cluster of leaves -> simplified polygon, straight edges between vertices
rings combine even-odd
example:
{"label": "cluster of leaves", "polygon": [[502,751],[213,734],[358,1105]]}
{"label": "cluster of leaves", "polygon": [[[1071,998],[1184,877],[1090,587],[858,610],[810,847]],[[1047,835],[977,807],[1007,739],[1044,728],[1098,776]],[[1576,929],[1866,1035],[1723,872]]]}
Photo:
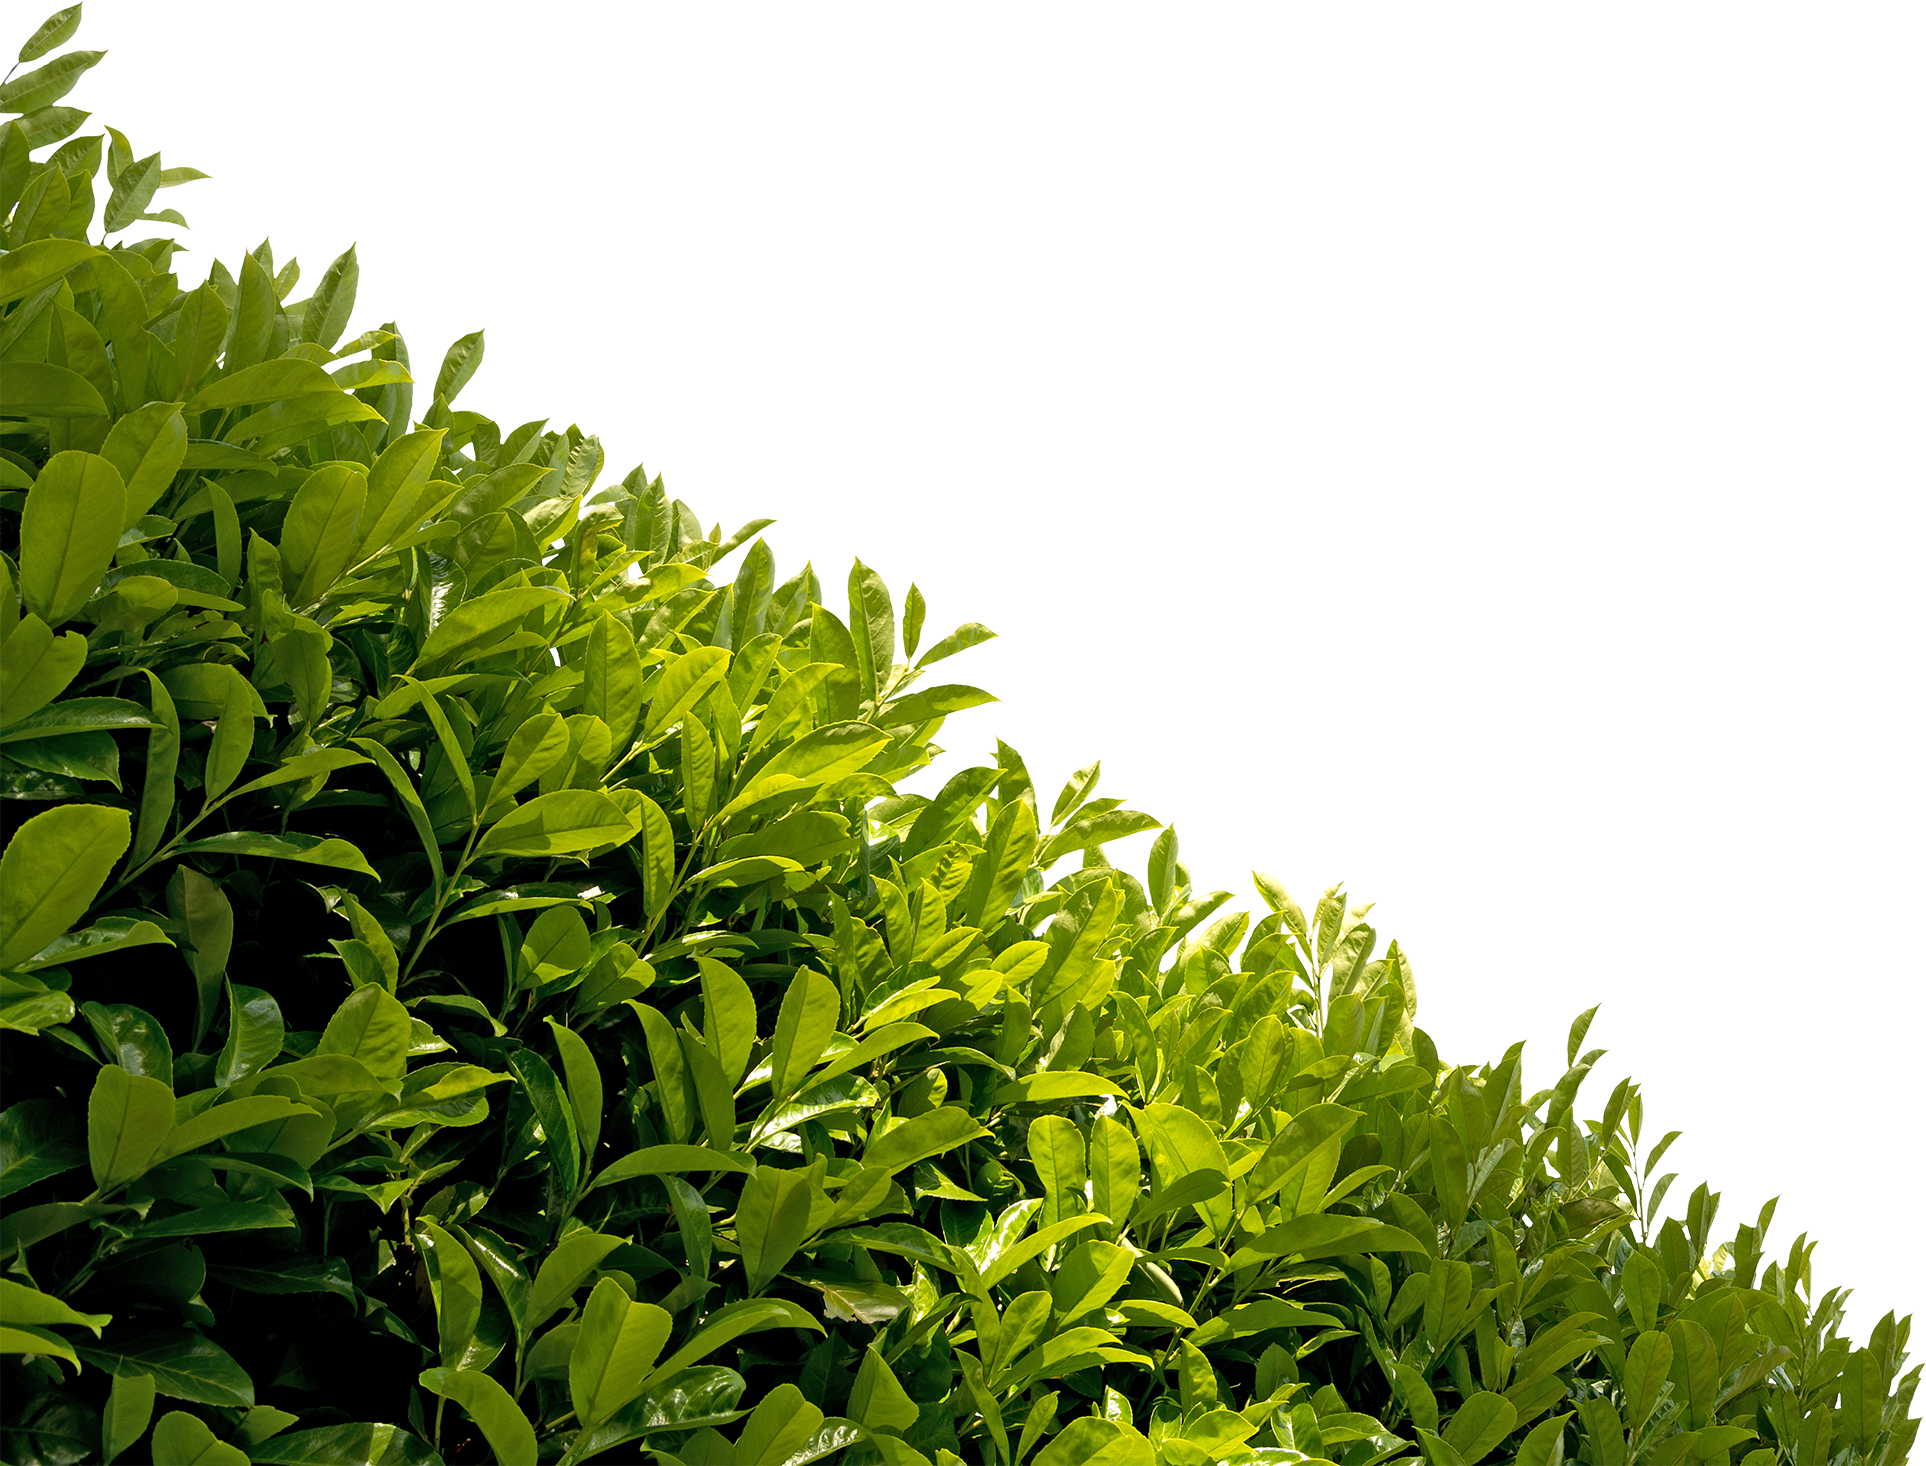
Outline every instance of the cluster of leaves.
{"label": "cluster of leaves", "polygon": [[[990,633],[968,624],[921,652],[925,604],[856,563],[839,616],[809,568],[780,583],[756,522],[726,540],[639,470],[606,489],[594,437],[496,423],[452,405],[483,357],[479,333],[448,351],[419,420],[407,350],[392,324],[342,342],[357,286],[352,251],[302,300],[267,246],[183,291],[166,240],[94,243],[93,177],[108,166],[103,241],[147,215],[155,187],[186,179],[56,103],[99,53],[69,52],[0,86],[0,205],[8,224],[0,268],[0,785],[11,833],[0,861],[0,1005],[8,1094],[0,1122],[0,1328],[6,1460],[308,1463],[653,1459],[694,1463],[1031,1463],[1904,1461],[1913,1436],[1906,1322],[1885,1317],[1862,1348],[1840,1336],[1841,1295],[1812,1300],[1808,1245],[1761,1269],[1767,1214],[1715,1249],[1713,1193],[1665,1222],[1635,1086],[1581,1121],[1583,1016],[1556,1087],[1523,1094],[1519,1048],[1484,1068],[1445,1065],[1415,1019],[1410,963],[1333,889],[1308,914],[1266,877],[1257,921],[1194,889],[1166,828],[1141,880],[1105,859],[1107,842],[1158,828],[1077,772],[1047,811],[1015,751],[953,774],[933,798],[901,793],[948,715],[989,699],[922,674]],[[79,6],[50,20],[21,53],[34,63],[73,34]]]}

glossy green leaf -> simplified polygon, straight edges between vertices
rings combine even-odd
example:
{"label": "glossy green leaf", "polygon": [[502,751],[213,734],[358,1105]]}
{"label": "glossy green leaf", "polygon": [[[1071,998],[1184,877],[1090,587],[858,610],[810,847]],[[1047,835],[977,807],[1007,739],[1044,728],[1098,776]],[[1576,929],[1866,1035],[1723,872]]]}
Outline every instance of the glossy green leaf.
{"label": "glossy green leaf", "polygon": [[[85,241],[62,238],[45,238],[26,243],[0,256],[0,305],[29,296],[58,281],[76,266],[99,255],[102,251]],[[11,401],[16,390],[25,401],[38,389],[31,385],[5,387],[0,401]],[[9,363],[8,376],[37,363]]]}
{"label": "glossy green leaf", "polygon": [[583,711],[600,719],[608,727],[614,756],[620,758],[633,739],[642,712],[643,666],[631,632],[613,616],[598,617],[588,636],[585,658]]}
{"label": "glossy green leaf", "polygon": [[158,1394],[202,1404],[227,1407],[248,1407],[254,1405],[254,1385],[245,1370],[210,1338],[175,1326],[160,1324],[113,1334],[97,1346],[84,1346],[77,1350],[83,1360],[116,1376],[151,1375]]}
{"label": "glossy green leaf", "polygon": [[834,985],[819,973],[804,970],[790,985],[777,1016],[772,1049],[772,1086],[776,1099],[785,1098],[796,1090],[822,1054],[836,1027],[840,1012],[840,997]]}
{"label": "glossy green leaf", "polygon": [[584,1429],[593,1429],[641,1393],[644,1380],[669,1337],[673,1320],[669,1313],[649,1303],[633,1302],[614,1279],[604,1279],[595,1286],[583,1311],[581,1328],[570,1356],[568,1376],[570,1400]]}
{"label": "glossy green leaf", "polygon": [[206,761],[204,779],[209,798],[217,798],[234,784],[252,751],[254,726],[252,689],[238,671],[231,667],[223,667],[228,685],[221,712],[216,722]]}
{"label": "glossy green leaf", "polygon": [[788,1263],[810,1231],[811,1202],[815,1192],[806,1172],[760,1167],[743,1182],[735,1226],[751,1294],[762,1292]]}
{"label": "glossy green leaf", "polygon": [[498,1463],[534,1462],[537,1458],[536,1436],[528,1420],[505,1389],[490,1376],[478,1370],[438,1368],[423,1371],[419,1377],[422,1387],[461,1406],[484,1436]]}
{"label": "glossy green leaf", "polygon": [[436,1317],[439,1355],[446,1367],[457,1368],[475,1334],[482,1306],[481,1274],[464,1246],[434,1222],[424,1219],[416,1224],[416,1241],[426,1271]]}
{"label": "glossy green leaf", "polygon": [[113,1377],[108,1400],[101,1414],[102,1459],[108,1465],[131,1449],[146,1432],[152,1419],[156,1390],[153,1377],[143,1374],[130,1374]]}
{"label": "glossy green leaf", "polygon": [[0,649],[0,720],[11,724],[41,709],[74,681],[84,663],[88,647],[87,638],[75,630],[56,635],[41,617],[30,613],[24,615]]}
{"label": "glossy green leaf", "polygon": [[345,464],[331,464],[308,476],[294,496],[282,528],[280,547],[290,602],[298,606],[311,605],[331,588],[353,560],[359,526],[367,495],[367,475]]}
{"label": "glossy green leaf", "polygon": [[339,1054],[356,1060],[378,1078],[398,1079],[405,1067],[412,1030],[408,1010],[380,986],[371,984],[355,989],[330,1018],[315,1050],[316,1055]]}
{"label": "glossy green leaf", "polygon": [[112,1062],[134,1075],[144,1075],[172,1088],[174,1063],[171,1045],[158,1020],[151,1014],[135,1006],[122,1004],[109,1005],[87,1002],[80,1009],[101,1048]]}
{"label": "glossy green leaf", "polygon": [[80,22],[82,5],[74,4],[55,12],[44,21],[20,48],[17,59],[22,64],[34,61],[63,44],[75,34]]}
{"label": "glossy green leaf", "polygon": [[221,1044],[221,1055],[214,1065],[214,1084],[226,1088],[278,1059],[287,1033],[281,1017],[281,1008],[269,991],[228,983],[227,988],[227,1040]]}
{"label": "glossy green leaf", "polygon": [[[20,521],[20,593],[27,609],[53,627],[73,617],[92,594],[111,564],[125,520],[126,494],[122,476],[106,458],[93,454],[71,451],[56,454],[42,468],[26,498]],[[18,368],[10,367],[7,376],[11,381]]]}
{"label": "glossy green leaf", "polygon": [[18,966],[78,921],[131,839],[131,824],[125,812],[96,805],[66,805],[40,813],[16,829],[0,862],[0,888],[8,897],[0,906],[0,969]]}
{"label": "glossy green leaf", "polygon": [[256,857],[286,860],[369,875],[377,874],[355,846],[342,839],[291,834],[280,836],[238,831],[183,843],[176,847],[177,853]]}
{"label": "glossy green leaf", "polygon": [[589,790],[559,790],[540,795],[520,806],[489,828],[477,847],[478,856],[530,857],[567,855],[627,840],[635,830],[622,806],[606,794]]}
{"label": "glossy green leaf", "polygon": [[154,1427],[151,1446],[155,1466],[248,1466],[249,1458],[245,1452],[229,1443],[219,1440],[199,1417],[180,1411],[164,1414]]}
{"label": "glossy green leaf", "polygon": [[866,1147],[863,1154],[864,1167],[892,1173],[935,1155],[944,1154],[987,1132],[968,1111],[956,1106],[943,1106],[903,1121]]}
{"label": "glossy green leaf", "polygon": [[44,1098],[19,1101],[0,1112],[0,1197],[8,1196],[49,1177],[57,1176],[86,1163],[87,1153],[79,1125],[65,1103],[56,1099]]}
{"label": "glossy green leaf", "polygon": [[657,1145],[632,1151],[618,1158],[596,1176],[593,1185],[599,1187],[646,1175],[687,1174],[730,1171],[748,1173],[754,1167],[740,1156],[693,1145]]}

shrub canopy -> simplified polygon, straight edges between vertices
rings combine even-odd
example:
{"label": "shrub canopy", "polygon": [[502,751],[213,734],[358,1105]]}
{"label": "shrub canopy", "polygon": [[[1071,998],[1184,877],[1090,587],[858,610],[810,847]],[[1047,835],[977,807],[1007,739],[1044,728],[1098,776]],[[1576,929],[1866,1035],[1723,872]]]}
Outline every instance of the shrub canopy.
{"label": "shrub canopy", "polygon": [[1716,1195],[1701,1186],[1671,1220],[1636,1085],[1584,1104],[1586,1013],[1555,1087],[1525,1094],[1518,1046],[1484,1067],[1445,1063],[1418,1026],[1411,962],[1334,889],[1305,909],[1263,875],[1256,919],[1193,887],[1167,828],[1140,876],[1105,859],[1108,842],[1159,827],[1078,771],[1047,805],[1015,750],[952,773],[933,797],[901,793],[951,714],[990,700],[938,666],[991,634],[973,623],[929,639],[919,590],[896,600],[859,560],[833,610],[810,567],[781,580],[758,520],[726,538],[639,469],[608,487],[596,438],[455,407],[484,350],[467,336],[419,383],[393,323],[344,340],[357,293],[352,249],[304,296],[267,244],[184,290],[168,239],[126,239],[194,169],[170,168],[61,100],[102,53],[68,49],[78,5],[37,31],[0,96],[0,617],[0,784],[10,832],[0,863],[2,1449],[12,1463],[568,1461],[991,1463],[1904,1461],[1913,1436],[1906,1322],[1884,1317],[1861,1348],[1839,1335],[1842,1295],[1812,1299],[1808,1242],[1766,1261],[1766,1212],[1715,1246]]}

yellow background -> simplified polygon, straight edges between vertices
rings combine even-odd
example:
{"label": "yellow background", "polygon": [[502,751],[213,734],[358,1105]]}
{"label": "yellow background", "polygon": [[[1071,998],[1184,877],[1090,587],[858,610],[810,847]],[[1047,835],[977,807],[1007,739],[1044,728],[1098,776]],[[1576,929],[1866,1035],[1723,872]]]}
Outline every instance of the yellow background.
{"label": "yellow background", "polygon": [[421,0],[327,18],[262,0],[213,0],[236,69],[315,144],[358,113],[455,208],[485,199],[618,327],[664,345],[722,398],[779,390],[833,442],[852,429],[1005,510],[1130,634],[1124,651],[1234,749],[1269,743],[1305,773],[1341,752],[1384,778],[1508,903],[1543,920],[1586,878],[1604,876],[1732,1001],[1722,1029],[1761,1071],[1785,1064],[1907,1184],[1926,1176],[1910,1044],[1926,1005],[1913,948],[1922,868],[1918,717],[1922,284],[1918,6],[1056,6],[662,6]]}

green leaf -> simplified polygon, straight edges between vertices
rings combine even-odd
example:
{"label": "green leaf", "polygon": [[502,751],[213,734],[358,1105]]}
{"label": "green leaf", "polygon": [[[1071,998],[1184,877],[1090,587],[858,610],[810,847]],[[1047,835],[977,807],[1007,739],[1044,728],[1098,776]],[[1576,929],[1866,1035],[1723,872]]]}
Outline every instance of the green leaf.
{"label": "green leaf", "polygon": [[484,1436],[498,1463],[536,1462],[538,1456],[534,1429],[508,1392],[490,1376],[478,1370],[437,1368],[421,1372],[419,1382],[425,1388],[460,1405]]}
{"label": "green leaf", "polygon": [[[74,616],[93,593],[112,562],[125,521],[126,493],[121,475],[106,458],[91,453],[68,451],[55,454],[42,469],[27,496],[20,522],[20,593],[27,609],[54,627]],[[18,368],[10,365],[7,376],[11,380]]]}
{"label": "green leaf", "polygon": [[755,1168],[739,1155],[725,1153],[694,1145],[657,1145],[634,1150],[618,1158],[595,1177],[592,1189],[648,1175],[688,1174],[725,1171],[749,1173]]}
{"label": "green leaf", "polygon": [[45,1326],[52,1325],[85,1327],[98,1337],[103,1327],[112,1321],[113,1315],[80,1313],[58,1299],[26,1285],[9,1279],[0,1278],[0,1324]]}
{"label": "green leaf", "polygon": [[333,348],[344,330],[352,310],[357,292],[358,270],[355,247],[351,247],[330,264],[302,313],[300,331],[301,339],[328,349]]}
{"label": "green leaf", "polygon": [[0,991],[0,1030],[35,1034],[44,1029],[66,1024],[75,1015],[72,999],[65,991],[43,987],[28,988],[23,984],[9,983],[4,991]]}
{"label": "green leaf", "polygon": [[85,912],[130,840],[130,818],[125,812],[100,806],[73,804],[45,811],[22,824],[0,858],[0,968],[17,967],[65,932]]}
{"label": "green leaf", "polygon": [[63,775],[75,779],[107,782],[120,789],[118,746],[107,732],[95,731],[13,742],[7,747],[7,756],[18,764],[50,774]]}
{"label": "green leaf", "polygon": [[125,485],[124,527],[129,528],[152,509],[169,487],[185,456],[188,440],[181,402],[150,402],[118,417],[99,452],[121,475]]}
{"label": "green leaf", "polygon": [[593,790],[555,790],[522,804],[490,828],[476,847],[477,857],[531,857],[568,855],[628,840],[636,831],[623,807],[607,795]]}
{"label": "green leaf", "polygon": [[56,636],[46,622],[33,613],[25,614],[0,649],[0,723],[11,724],[38,711],[69,686],[82,668],[88,650],[87,637],[73,630]]}
{"label": "green leaf", "polygon": [[128,917],[109,917],[87,927],[65,933],[46,946],[32,959],[20,965],[19,971],[30,972],[56,965],[62,965],[132,947],[147,945],[173,945],[155,923]]}
{"label": "green leaf", "polygon": [[221,712],[215,726],[205,766],[204,781],[208,799],[217,798],[228,789],[239,775],[252,751],[254,726],[253,709],[254,691],[237,669],[231,666],[222,666],[228,686]]}
{"label": "green leaf", "polygon": [[[100,256],[104,251],[84,241],[64,238],[44,238],[27,243],[0,256],[0,304],[8,303],[33,294],[60,280],[77,265]],[[16,391],[22,394],[23,401],[47,389],[29,383],[9,384],[0,387],[0,402],[11,402]],[[9,362],[5,377],[11,377],[26,368],[41,364],[26,362]],[[105,412],[103,405],[95,412]]]}
{"label": "green leaf", "polygon": [[439,890],[445,878],[439,844],[416,787],[391,753],[380,743],[366,737],[352,740],[372,758],[401,802],[403,811],[417,835],[427,859],[433,885]]}
{"label": "green leaf", "polygon": [[996,633],[978,623],[965,623],[935,645],[917,661],[916,666],[920,669],[995,637]]}
{"label": "green leaf", "polygon": [[1444,1441],[1455,1451],[1466,1466],[1477,1466],[1512,1430],[1517,1420],[1517,1409],[1508,1399],[1488,1391],[1481,1391],[1474,1394],[1461,1405],[1446,1424],[1443,1434]]}
{"label": "green leaf", "polygon": [[673,1376],[746,1333],[775,1328],[807,1329],[824,1334],[824,1326],[801,1307],[785,1300],[752,1298],[727,1305],[710,1314],[701,1329],[672,1356],[653,1370],[645,1383],[645,1387]]}
{"label": "green leaf", "polygon": [[867,723],[847,722],[828,725],[804,735],[772,758],[718,814],[721,820],[775,797],[817,787],[861,770],[890,742],[888,735]]}
{"label": "green leaf", "polygon": [[991,1094],[991,1103],[1000,1106],[1028,1103],[1045,1103],[1073,1099],[1123,1095],[1124,1091],[1112,1082],[1091,1074],[1075,1071],[1047,1071],[1025,1076],[1000,1087]]}
{"label": "green leaf", "polygon": [[98,391],[84,376],[67,368],[43,362],[16,361],[7,363],[7,370],[0,374],[0,415],[23,417],[72,418],[106,416],[108,408]]}
{"label": "green leaf", "polygon": [[561,1240],[542,1262],[529,1292],[524,1319],[525,1331],[531,1334],[573,1298],[574,1294],[614,1248],[624,1245],[623,1239],[583,1229],[570,1233]]}
{"label": "green leaf", "polygon": [[133,1446],[146,1431],[152,1418],[156,1390],[153,1377],[143,1374],[114,1376],[108,1400],[102,1412],[102,1460],[109,1465]]}
{"label": "green leaf", "polygon": [[643,665],[632,634],[620,620],[606,615],[597,618],[588,635],[583,666],[584,684],[583,712],[600,719],[609,728],[612,756],[619,760],[631,745],[642,708]]}
{"label": "green leaf", "polygon": [[1106,1219],[1093,1214],[1083,1214],[1053,1223],[1004,1249],[991,1259],[981,1271],[981,1281],[985,1287],[993,1286],[1012,1274],[1029,1261],[1076,1233],[1090,1227],[1103,1225]]}
{"label": "green leaf", "polygon": [[12,1211],[0,1216],[0,1259],[10,1258],[17,1251],[66,1229],[94,1219],[117,1209],[111,1206],[91,1203],[68,1203],[56,1202]]}
{"label": "green leaf", "polygon": [[150,1375],[160,1395],[208,1405],[250,1407],[255,1403],[253,1383],[237,1362],[209,1338],[180,1328],[165,1325],[127,1332],[100,1345],[78,1349],[81,1359],[116,1376]]}
{"label": "green leaf", "polygon": [[0,1112],[0,1198],[86,1163],[87,1155],[78,1125],[64,1102],[54,1099],[32,1099],[19,1102]]}
{"label": "green leaf", "polygon": [[192,395],[184,406],[188,414],[237,408],[246,405],[269,403],[314,394],[339,395],[340,389],[324,369],[314,362],[296,358],[282,358],[246,367],[214,382]]}
{"label": "green leaf", "polygon": [[249,1466],[249,1455],[233,1445],[220,1441],[199,1417],[181,1411],[173,1411],[163,1416],[155,1425],[150,1445],[155,1466]]}
{"label": "green leaf", "polygon": [[940,685],[906,694],[887,703],[877,720],[885,726],[915,726],[931,720],[998,700],[993,695],[978,688],[960,685]]}
{"label": "green leaf", "polygon": [[631,1301],[618,1283],[606,1277],[593,1288],[569,1360],[569,1396],[583,1429],[593,1429],[642,1393],[643,1382],[672,1331],[672,1315],[655,1305]]}
{"label": "green leaf", "polygon": [[77,3],[59,10],[42,22],[20,49],[17,60],[23,64],[36,60],[69,40],[78,30],[83,6]]}
{"label": "green leaf", "polygon": [[1085,1182],[1089,1179],[1083,1132],[1069,1120],[1060,1116],[1041,1116],[1031,1122],[1028,1131],[1028,1150],[1042,1187],[1044,1204],[1039,1217],[1045,1223],[1057,1221],[1082,1209]]}
{"label": "green leaf", "polygon": [[460,338],[450,346],[438,371],[434,387],[434,395],[445,405],[452,405],[460,391],[472,378],[482,363],[485,347],[484,332],[476,331]]}
{"label": "green leaf", "polygon": [[1158,828],[1161,824],[1153,817],[1136,811],[1117,809],[1076,820],[1046,842],[1037,857],[1038,865],[1047,866],[1066,855],[1101,846],[1111,841]]}
{"label": "green leaf", "polygon": [[[496,817],[495,806],[558,766],[569,753],[570,739],[567,723],[559,714],[543,711],[523,722],[509,738],[490,792],[490,817]],[[498,813],[507,813],[510,807],[502,807]]]}
{"label": "green leaf", "polygon": [[666,665],[658,675],[653,685],[642,733],[643,741],[652,743],[685,718],[700,700],[727,677],[731,654],[724,648],[710,646],[696,648]]}
{"label": "green leaf", "polygon": [[465,1247],[432,1220],[423,1219],[416,1223],[416,1239],[426,1271],[437,1320],[439,1355],[445,1366],[457,1368],[475,1334],[481,1312],[482,1296],[480,1273]]}
{"label": "green leaf", "polygon": [[1626,1351],[1624,1367],[1620,1374],[1623,1416],[1628,1429],[1638,1430],[1656,1406],[1671,1372],[1674,1351],[1672,1342],[1664,1333],[1649,1329],[1640,1333]]}
{"label": "green leaf", "polygon": [[281,1434],[248,1448],[254,1466],[433,1466],[442,1459],[427,1442],[391,1424],[355,1422]]}
{"label": "green leaf", "polygon": [[150,857],[165,837],[174,810],[175,782],[180,744],[180,729],[173,702],[160,678],[149,670],[146,675],[153,706],[153,730],[148,734],[146,771],[144,775],[137,835],[133,843],[132,860],[137,865]]}
{"label": "green leaf", "polygon": [[1120,1234],[1137,1205],[1142,1185],[1140,1153],[1135,1138],[1128,1127],[1110,1116],[1098,1115],[1093,1120],[1089,1145],[1089,1166],[1093,1210],[1108,1217]]}
{"label": "green leaf", "polygon": [[1075,1419],[1032,1458],[1031,1466],[1154,1466],[1158,1458],[1151,1441],[1128,1424],[1087,1415]]}
{"label": "green leaf", "polygon": [[393,996],[377,984],[361,985],[343,1002],[330,1019],[314,1052],[318,1055],[339,1054],[356,1060],[378,1078],[399,1079],[405,1070],[412,1029],[409,1011]]}
{"label": "green leaf", "polygon": [[816,1190],[807,1172],[760,1166],[743,1184],[735,1224],[750,1293],[761,1293],[786,1266],[810,1231],[811,1206]]}
{"label": "green leaf", "polygon": [[545,1019],[550,1028],[561,1060],[581,1151],[585,1159],[593,1156],[599,1143],[602,1120],[603,1090],[601,1076],[594,1057],[585,1041],[570,1028],[551,1019]]}
{"label": "green leaf", "polygon": [[136,703],[124,699],[103,697],[79,697],[58,701],[20,719],[0,733],[0,744],[93,731],[138,730],[153,726],[153,719]]}
{"label": "green leaf", "polygon": [[173,1083],[173,1057],[169,1039],[154,1016],[135,1006],[118,1004],[109,1006],[87,1001],[80,1010],[109,1058],[132,1074],[154,1078],[171,1088]]}
{"label": "green leaf", "polygon": [[917,585],[913,581],[905,597],[902,627],[902,638],[905,657],[914,657],[919,644],[926,611],[925,599]]}
{"label": "green leaf", "polygon": [[630,1000],[627,1005],[634,1011],[643,1028],[655,1085],[656,1096],[662,1110],[665,1134],[671,1142],[679,1144],[687,1141],[693,1132],[695,1099],[683,1049],[675,1030],[664,1015],[655,1008]]}
{"label": "green leaf", "polygon": [[963,900],[962,922],[988,930],[1000,921],[1020,887],[1030,867],[1037,843],[1038,827],[1035,809],[1027,800],[1017,799],[1005,802],[993,822],[984,843],[984,853],[975,860]]}
{"label": "green leaf", "polygon": [[703,1001],[703,1029],[708,1048],[715,1057],[731,1087],[740,1083],[757,1037],[757,1009],[749,987],[739,975],[713,958],[695,957]]}
{"label": "green leaf", "polygon": [[919,1409],[875,1346],[867,1345],[850,1395],[848,1408],[852,1417],[873,1433],[882,1432],[899,1433],[908,1430],[919,1419]]}
{"label": "green leaf", "polygon": [[816,1432],[824,1418],[822,1410],[810,1402],[793,1383],[784,1382],[767,1393],[743,1423],[736,1442],[736,1460],[744,1466],[752,1462],[790,1462]]}
{"label": "green leaf", "polygon": [[28,71],[18,71],[6,85],[0,85],[0,112],[37,112],[45,106],[50,106],[77,87],[82,77],[94,69],[107,54],[103,50],[71,50]]}
{"label": "green leaf", "polygon": [[817,1062],[835,1030],[840,1013],[840,996],[834,984],[814,970],[804,970],[790,983],[778,1015],[772,1049],[772,1087],[774,1099],[782,1100],[794,1092]]}
{"label": "green leaf", "polygon": [[645,922],[652,929],[665,913],[676,889],[676,848],[673,828],[666,813],[651,799],[639,795],[635,809],[640,821],[639,836],[631,841],[630,848],[638,854],[643,887]]}
{"label": "green leaf", "polygon": [[849,609],[849,628],[852,635],[861,696],[872,703],[877,699],[880,685],[886,682],[894,661],[896,638],[894,614],[886,587],[879,576],[857,559],[854,563],[848,579]]}
{"label": "green leaf", "polygon": [[1276,1135],[1247,1174],[1246,1183],[1251,1200],[1260,1201],[1279,1191],[1287,1193],[1293,1215],[1313,1209],[1321,1202],[1334,1172],[1345,1139],[1363,1116],[1361,1111],[1334,1104],[1318,1104],[1304,1108]]}
{"label": "green leaf", "polygon": [[1575,1064],[1584,1039],[1599,1008],[1596,1005],[1577,1016],[1570,1027],[1568,1035],[1568,1066]]}
{"label": "green leaf", "polygon": [[430,480],[439,457],[444,436],[442,428],[426,428],[394,437],[369,470],[367,499],[356,557],[365,559],[403,538],[421,519],[428,502]]}
{"label": "green leaf", "polygon": [[307,606],[320,599],[352,563],[361,516],[367,497],[367,475],[347,464],[327,464],[308,477],[294,495],[283,525],[280,546],[290,605]]}
{"label": "green leaf", "polygon": [[290,757],[269,773],[248,782],[233,791],[236,796],[260,791],[285,784],[320,778],[336,770],[363,765],[371,762],[367,758],[339,748],[316,748]]}
{"label": "green leaf", "polygon": [[903,1121],[866,1147],[862,1159],[863,1167],[893,1173],[919,1161],[957,1149],[973,1139],[989,1133],[967,1110],[955,1105],[945,1105]]}
{"label": "green leaf", "polygon": [[261,1094],[221,1102],[183,1120],[172,1129],[154,1155],[153,1164],[193,1151],[225,1137],[256,1126],[265,1125],[313,1112],[310,1108],[284,1096]]}
{"label": "green leaf", "polygon": [[576,1117],[554,1069],[538,1054],[525,1048],[508,1055],[508,1068],[522,1084],[522,1090],[541,1125],[543,1144],[549,1153],[549,1163],[555,1167],[555,1182],[561,1191],[573,1193],[582,1176],[582,1149],[576,1137]]}
{"label": "green leaf", "polygon": [[1564,1466],[1565,1461],[1563,1436],[1566,1423],[1573,1418],[1570,1412],[1544,1420],[1526,1435],[1519,1448],[1518,1461],[1544,1462],[1548,1466]]}
{"label": "green leaf", "polygon": [[356,847],[344,840],[293,834],[273,836],[255,832],[233,832],[182,844],[175,849],[180,854],[201,853],[228,856],[251,856],[282,859],[374,876],[375,872]]}
{"label": "green leaf", "polygon": [[104,233],[114,233],[126,228],[143,217],[161,183],[162,175],[161,155],[157,152],[125,165],[114,181],[102,221]]}
{"label": "green leaf", "polygon": [[[569,597],[565,591],[539,586],[524,586],[492,591],[466,601],[445,615],[424,640],[416,665],[423,668],[445,663],[452,666],[485,654],[489,648],[534,613],[565,603]],[[364,524],[369,511],[364,509]]]}
{"label": "green leaf", "polygon": [[1326,1214],[1301,1216],[1272,1228],[1241,1248],[1237,1255],[1240,1263],[1248,1253],[1252,1262],[1263,1256],[1294,1256],[1306,1260],[1356,1253],[1391,1251],[1422,1253],[1429,1251],[1406,1231],[1365,1218]]}

